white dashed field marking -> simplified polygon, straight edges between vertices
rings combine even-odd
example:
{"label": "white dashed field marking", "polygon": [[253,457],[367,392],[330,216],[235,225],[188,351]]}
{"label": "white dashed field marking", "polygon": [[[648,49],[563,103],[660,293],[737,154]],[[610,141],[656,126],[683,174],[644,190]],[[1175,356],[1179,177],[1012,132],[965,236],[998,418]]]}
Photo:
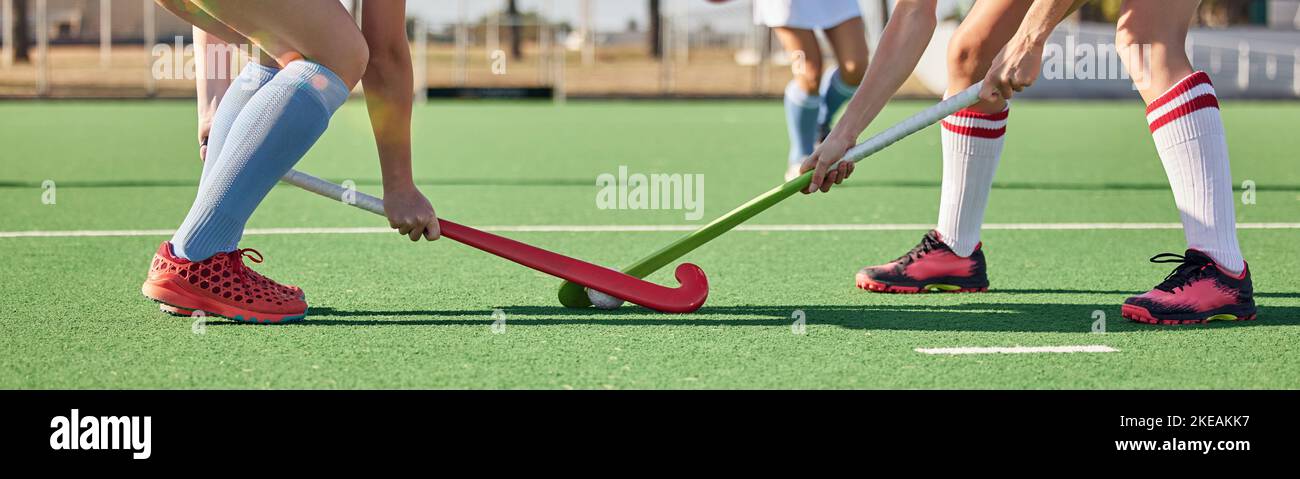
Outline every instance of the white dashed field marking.
{"label": "white dashed field marking", "polygon": [[[580,233],[677,232],[689,232],[701,229],[702,225],[496,225],[476,227],[481,230],[499,232]],[[925,231],[934,227],[930,224],[775,224],[771,225],[740,225],[735,231],[764,232],[819,232],[842,231]],[[1178,223],[1029,223],[1007,224],[992,223],[984,225],[983,230],[1020,230],[1039,231],[1062,230],[1152,230],[1181,229],[1182,225]],[[56,230],[0,231],[0,238],[64,238],[87,237],[142,237],[171,236],[175,230],[149,229],[135,230]],[[393,229],[380,227],[305,227],[301,228],[257,228],[245,230],[245,235],[355,234],[393,234]],[[1300,223],[1239,223],[1237,229],[1300,229]]]}
{"label": "white dashed field marking", "polygon": [[1077,346],[1048,346],[1026,347],[1019,346],[1013,347],[966,347],[944,348],[916,348],[915,351],[926,354],[937,355],[993,354],[1021,354],[1044,353],[1103,353],[1118,352],[1119,350],[1103,345],[1081,345]]}

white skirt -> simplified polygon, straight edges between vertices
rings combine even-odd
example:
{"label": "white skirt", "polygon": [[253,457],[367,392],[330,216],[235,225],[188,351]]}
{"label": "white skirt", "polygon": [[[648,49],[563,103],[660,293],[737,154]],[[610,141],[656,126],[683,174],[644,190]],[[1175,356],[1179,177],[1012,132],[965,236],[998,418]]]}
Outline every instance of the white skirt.
{"label": "white skirt", "polygon": [[784,27],[813,30],[818,29],[829,29],[853,18],[861,16],[858,0],[754,0],[754,20],[756,24],[771,27]]}

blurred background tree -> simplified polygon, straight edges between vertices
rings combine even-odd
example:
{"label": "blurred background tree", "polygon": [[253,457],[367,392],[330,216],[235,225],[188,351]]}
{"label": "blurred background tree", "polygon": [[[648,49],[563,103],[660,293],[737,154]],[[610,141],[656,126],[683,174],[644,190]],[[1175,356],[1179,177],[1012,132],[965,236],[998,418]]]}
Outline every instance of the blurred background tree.
{"label": "blurred background tree", "polygon": [[1264,0],[1203,0],[1199,8],[1196,19],[1199,24],[1214,27],[1244,24],[1264,24],[1267,20],[1267,14],[1268,2]]}
{"label": "blurred background tree", "polygon": [[649,30],[648,35],[649,49],[649,53],[652,58],[662,58],[663,52],[663,33],[660,0],[649,0],[648,8],[649,10]]}
{"label": "blurred background tree", "polygon": [[30,63],[30,51],[31,41],[29,37],[33,34],[30,25],[28,0],[13,0],[14,20],[14,58],[15,62]]}
{"label": "blurred background tree", "polygon": [[1079,10],[1079,14],[1084,21],[1105,22],[1113,22],[1117,20],[1123,0],[1095,0],[1084,4]]}
{"label": "blurred background tree", "polygon": [[[1231,25],[1262,25],[1267,23],[1268,0],[1202,0],[1194,19],[1194,24],[1213,27],[1223,27]],[[1124,0],[1095,0],[1087,3],[1081,7],[1079,13],[1084,21],[1113,22],[1117,20]]]}
{"label": "blurred background tree", "polygon": [[509,24],[510,38],[511,57],[516,60],[522,59],[523,26],[521,23],[522,19],[520,13],[516,0],[507,0],[506,11],[506,18]]}

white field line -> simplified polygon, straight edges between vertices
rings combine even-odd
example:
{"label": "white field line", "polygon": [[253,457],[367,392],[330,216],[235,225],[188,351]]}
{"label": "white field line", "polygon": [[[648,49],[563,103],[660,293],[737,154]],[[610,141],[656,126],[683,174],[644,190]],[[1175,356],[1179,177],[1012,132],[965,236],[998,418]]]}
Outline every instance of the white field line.
{"label": "white field line", "polygon": [[[614,233],[641,232],[688,232],[698,230],[703,225],[492,225],[478,228],[487,231],[501,232]],[[772,224],[768,225],[741,225],[735,230],[754,232],[821,232],[844,231],[924,231],[934,227],[930,224]],[[1041,231],[1064,230],[1162,230],[1183,228],[1180,223],[993,223],[984,225],[984,230],[1020,230]],[[58,230],[0,231],[0,238],[58,238],[81,237],[151,237],[172,235],[175,230],[143,229],[139,230]],[[244,231],[248,235],[354,234],[390,234],[393,230],[381,227],[303,227],[299,228],[255,228]],[[1238,229],[1300,229],[1300,223],[1239,223]]]}
{"label": "white field line", "polygon": [[926,354],[938,355],[987,354],[1014,354],[1037,353],[1101,353],[1118,352],[1119,350],[1103,345],[1081,345],[1075,346],[1008,347],[965,347],[943,348],[916,348],[915,351]]}

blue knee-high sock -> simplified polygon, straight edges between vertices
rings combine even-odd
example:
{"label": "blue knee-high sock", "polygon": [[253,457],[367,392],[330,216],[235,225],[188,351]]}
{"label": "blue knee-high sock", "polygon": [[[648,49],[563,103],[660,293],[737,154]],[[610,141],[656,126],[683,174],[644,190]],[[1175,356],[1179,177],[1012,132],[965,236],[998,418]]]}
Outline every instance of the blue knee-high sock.
{"label": "blue knee-high sock", "polygon": [[839,68],[835,68],[824,74],[820,87],[820,92],[822,100],[818,115],[818,125],[820,129],[829,131],[832,120],[842,105],[851,98],[856,91],[856,87],[845,83],[840,75]]}
{"label": "blue knee-high sock", "polygon": [[310,148],[325,130],[332,115],[346,100],[350,92],[348,86],[333,72],[321,65],[306,61],[296,61],[287,66],[251,98],[233,122],[208,179],[200,185],[198,196],[185,220],[172,239],[175,255],[194,261],[201,261],[216,254],[236,249],[247,220],[276,183]]}
{"label": "blue knee-high sock", "polygon": [[785,90],[784,101],[787,120],[787,126],[791,145],[788,160],[789,164],[795,164],[800,163],[814,151],[816,130],[816,122],[821,100],[819,96],[810,94],[803,90],[797,83],[792,81]]}
{"label": "blue knee-high sock", "polygon": [[257,91],[267,84],[280,70],[259,64],[249,62],[239,75],[235,77],[227,90],[222,97],[212,118],[208,141],[207,159],[204,163],[200,182],[209,177],[211,171],[219,158],[226,136],[239,113],[248,103]]}

